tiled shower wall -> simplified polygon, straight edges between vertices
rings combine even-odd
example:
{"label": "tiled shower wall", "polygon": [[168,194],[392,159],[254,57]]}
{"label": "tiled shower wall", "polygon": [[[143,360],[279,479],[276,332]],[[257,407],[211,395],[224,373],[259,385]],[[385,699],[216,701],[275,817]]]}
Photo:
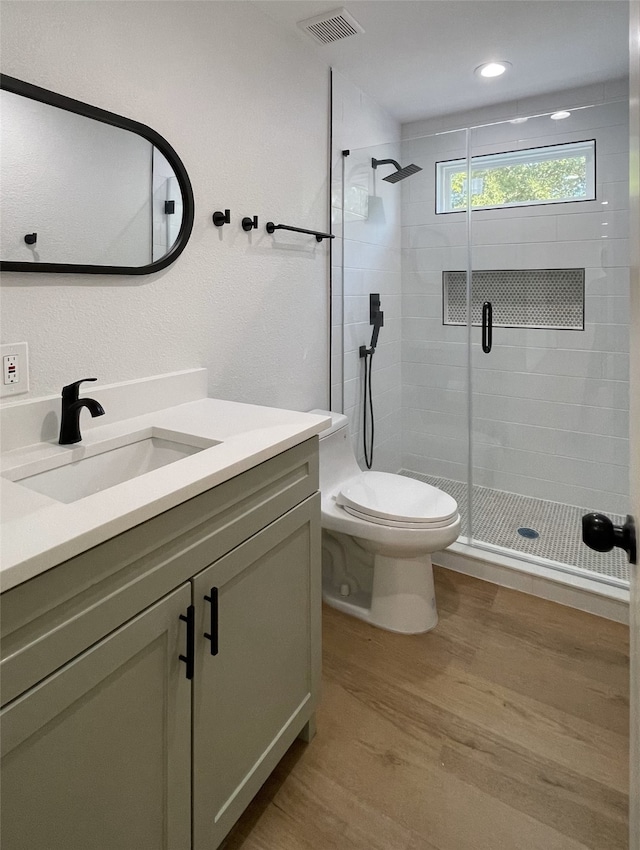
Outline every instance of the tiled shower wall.
{"label": "tiled shower wall", "polygon": [[[400,125],[359,89],[334,71],[333,76],[332,213],[332,225],[336,238],[332,247],[332,369],[331,408],[348,414],[354,448],[363,468],[362,427],[363,362],[357,353],[361,345],[369,346],[372,330],[369,320],[369,293],[380,293],[384,321],[373,363],[373,389],[375,420],[374,468],[396,472],[401,466],[401,222],[401,187],[387,183],[381,178],[393,170],[388,165],[374,173],[370,158],[398,158],[400,151]],[[344,167],[346,194],[344,236],[342,240],[342,173]],[[345,158],[341,152],[346,149],[351,151]]]}
{"label": "tiled shower wall", "polygon": [[[471,226],[473,269],[585,268],[585,331],[494,327],[492,352],[486,356],[480,349],[480,328],[473,328],[473,390],[472,395],[474,484],[615,513],[628,510],[628,164],[628,104],[622,100],[577,110],[565,121],[553,121],[546,117],[531,118],[524,124],[502,123],[470,131],[471,153],[475,155],[596,138],[596,201],[473,212]],[[402,159],[420,164],[424,171],[404,181],[402,185],[402,352],[403,468],[459,481],[467,480],[468,430],[466,328],[442,325],[442,271],[467,268],[467,214],[435,215],[435,162],[465,156],[465,131],[411,138],[446,126],[423,122],[403,127]],[[605,87],[592,87],[587,104],[606,94]],[[451,118],[448,126],[464,126],[470,116],[461,116],[458,124]],[[551,110],[571,103],[547,101]],[[473,123],[482,123],[482,114],[474,114]]]}

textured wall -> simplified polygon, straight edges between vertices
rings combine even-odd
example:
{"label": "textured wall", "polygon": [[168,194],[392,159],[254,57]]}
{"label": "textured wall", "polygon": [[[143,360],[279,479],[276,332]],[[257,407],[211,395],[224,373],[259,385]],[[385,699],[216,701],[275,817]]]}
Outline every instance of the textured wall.
{"label": "textured wall", "polygon": [[[32,397],[55,392],[69,380],[93,374],[105,383],[198,366],[208,366],[212,396],[301,409],[328,404],[328,243],[292,234],[267,235],[263,227],[267,220],[320,229],[327,228],[329,72],[297,36],[284,34],[253,2],[9,2],[2,7],[2,72],[149,124],[168,140],[182,157],[194,187],[196,210],[194,230],[186,250],[172,266],[152,276],[125,277],[4,274],[2,342],[29,342]],[[212,211],[229,207],[233,223],[218,230],[211,222]],[[239,225],[243,215],[259,215],[260,229],[247,235]]]}
{"label": "textured wall", "polygon": [[[471,225],[472,265],[475,269],[585,268],[585,331],[515,328],[494,328],[492,354],[484,355],[480,348],[480,328],[473,328],[473,437],[474,483],[497,489],[622,514],[628,509],[628,311],[629,297],[628,242],[628,121],[626,100],[576,111],[564,122],[539,116],[517,126],[508,122],[470,130],[470,150],[475,155],[596,138],[596,201],[473,212]],[[404,467],[411,470],[466,481],[468,428],[466,328],[442,325],[442,270],[467,268],[467,213],[435,215],[435,162],[465,156],[465,131],[405,140],[402,155],[423,165],[424,173],[407,180],[403,203],[403,377]],[[413,126],[414,131],[446,127],[425,123]],[[449,119],[449,126],[459,126],[470,116]],[[484,114],[478,111],[471,119],[481,123]],[[546,101],[551,110],[557,105],[553,96]],[[495,113],[484,112],[485,121],[491,121]],[[587,94],[592,99],[599,95],[593,88]],[[534,106],[544,108],[542,98]]]}

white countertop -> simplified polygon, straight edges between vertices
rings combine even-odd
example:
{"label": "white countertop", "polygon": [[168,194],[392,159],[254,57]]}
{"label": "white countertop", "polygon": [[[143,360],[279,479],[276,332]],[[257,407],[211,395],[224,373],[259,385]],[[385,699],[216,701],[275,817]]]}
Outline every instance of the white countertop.
{"label": "white countertop", "polygon": [[55,458],[73,453],[73,460],[80,460],[106,440],[125,443],[128,434],[151,428],[159,428],[184,433],[200,439],[220,441],[217,445],[137,477],[68,504],[57,501],[4,478],[0,478],[1,555],[0,590],[4,591],[235,476],[321,432],[331,421],[325,416],[206,398],[196,400],[100,426],[97,418],[83,434],[82,442],[73,446],[59,446],[55,440],[14,448],[0,456],[0,475],[10,474],[11,470],[28,463],[45,468]]}

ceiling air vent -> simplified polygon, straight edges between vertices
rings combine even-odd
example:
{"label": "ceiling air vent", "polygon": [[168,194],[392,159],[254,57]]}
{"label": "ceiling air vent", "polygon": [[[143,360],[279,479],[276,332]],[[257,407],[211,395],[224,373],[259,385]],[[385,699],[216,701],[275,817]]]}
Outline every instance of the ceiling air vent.
{"label": "ceiling air vent", "polygon": [[322,44],[326,44],[364,32],[363,28],[343,7],[299,22],[298,26]]}

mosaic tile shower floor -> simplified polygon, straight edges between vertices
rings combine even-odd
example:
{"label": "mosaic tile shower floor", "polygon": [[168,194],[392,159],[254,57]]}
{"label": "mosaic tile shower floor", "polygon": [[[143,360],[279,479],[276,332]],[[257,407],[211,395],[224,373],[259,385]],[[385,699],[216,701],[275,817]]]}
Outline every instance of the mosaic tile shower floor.
{"label": "mosaic tile shower floor", "polygon": [[[617,548],[608,553],[599,553],[582,544],[581,533],[581,519],[588,509],[556,503],[477,486],[474,488],[474,537],[479,541],[580,568],[589,572],[629,582],[629,573],[626,554]],[[466,483],[458,482],[401,469],[401,474],[423,481],[439,488],[453,496],[458,503],[462,521],[462,528],[466,529],[467,513]],[[539,533],[537,538],[530,539],[518,533],[519,528],[532,529]],[[624,523],[626,517],[609,515],[616,525]]]}

